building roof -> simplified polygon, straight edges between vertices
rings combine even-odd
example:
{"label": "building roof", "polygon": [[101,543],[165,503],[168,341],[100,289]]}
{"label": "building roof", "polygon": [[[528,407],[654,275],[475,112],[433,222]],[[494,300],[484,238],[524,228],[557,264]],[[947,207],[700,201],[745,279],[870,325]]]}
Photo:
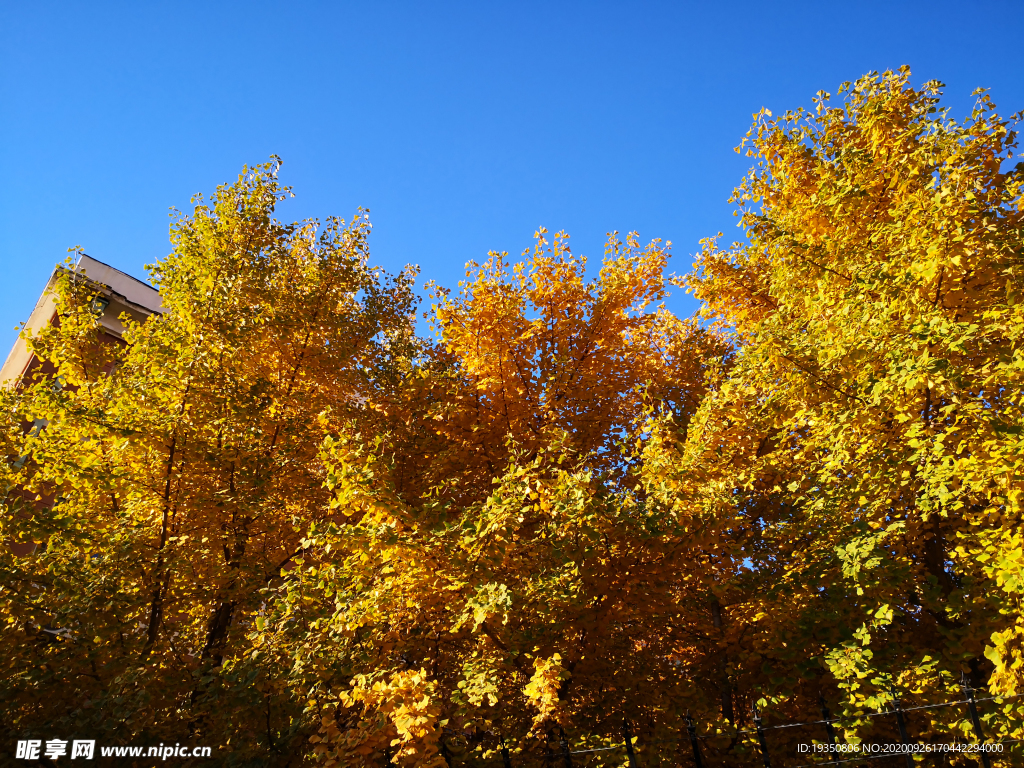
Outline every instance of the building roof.
{"label": "building roof", "polygon": [[55,319],[56,312],[53,288],[62,274],[72,272],[89,280],[110,302],[99,319],[99,323],[109,333],[119,338],[125,328],[118,318],[125,312],[140,322],[151,314],[163,312],[161,299],[158,291],[148,284],[87,255],[82,254],[72,270],[63,265],[58,265],[51,275],[25,326],[22,334],[14,344],[0,372],[0,385],[8,386],[20,380],[31,364],[33,356],[27,345],[25,335],[32,336]]}

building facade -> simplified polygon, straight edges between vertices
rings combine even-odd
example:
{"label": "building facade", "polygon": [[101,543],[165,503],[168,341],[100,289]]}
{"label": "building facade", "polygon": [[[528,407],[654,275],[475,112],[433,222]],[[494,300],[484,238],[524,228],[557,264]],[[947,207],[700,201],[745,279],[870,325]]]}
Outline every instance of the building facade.
{"label": "building facade", "polygon": [[[0,373],[0,386],[16,387],[36,374],[48,375],[50,364],[36,358],[26,340],[49,325],[59,321],[53,289],[61,277],[69,274],[80,280],[86,280],[97,294],[95,306],[101,331],[100,342],[123,344],[122,335],[125,329],[119,317],[125,314],[140,322],[149,316],[162,311],[160,295],[153,287],[125,273],[86,255],[82,255],[72,269],[60,264],[55,268],[26,323],[24,330],[10,351]],[[15,555],[26,556],[34,551],[38,544],[6,542]],[[45,428],[45,422],[40,420],[34,423],[25,423],[24,430]],[[50,503],[52,499],[43,499],[40,503]]]}
{"label": "building facade", "polygon": [[124,327],[119,318],[125,313],[140,322],[150,315],[163,311],[159,292],[148,284],[89,256],[83,254],[72,269],[60,264],[55,268],[41,294],[26,324],[25,331],[14,344],[0,372],[0,386],[14,386],[33,373],[40,364],[29,348],[25,335],[32,336],[41,329],[57,321],[57,316],[53,288],[62,275],[74,274],[77,279],[88,280],[97,292],[99,323],[106,339],[113,343],[120,343]]}

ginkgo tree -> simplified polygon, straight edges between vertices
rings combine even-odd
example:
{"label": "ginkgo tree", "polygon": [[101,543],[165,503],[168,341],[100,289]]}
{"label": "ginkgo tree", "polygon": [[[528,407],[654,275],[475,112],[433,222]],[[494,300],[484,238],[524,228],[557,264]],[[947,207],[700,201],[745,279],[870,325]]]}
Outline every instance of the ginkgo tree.
{"label": "ginkgo tree", "polygon": [[[687,581],[703,582],[705,563],[677,533],[678,523],[647,505],[635,472],[637,432],[651,413],[667,413],[683,424],[701,401],[716,360],[728,352],[718,337],[653,305],[666,293],[667,248],[656,242],[642,249],[633,234],[623,242],[613,235],[597,278],[587,280],[584,260],[570,253],[564,234],[549,243],[540,231],[536,248],[512,267],[501,254],[471,272],[458,297],[438,290],[432,315],[440,336],[437,347],[424,352],[410,390],[391,405],[398,423],[420,419],[421,430],[399,429],[371,440],[349,429],[323,445],[335,520],[310,527],[302,566],[284,579],[254,637],[255,655],[292,670],[293,685],[309,694],[310,713],[322,721],[315,753],[336,766],[391,760],[410,765],[440,765],[447,759],[495,758],[503,747],[521,759],[544,756],[567,732],[600,746],[621,743],[625,719],[643,736],[670,736],[688,709],[700,709],[704,696],[682,665],[694,626],[705,636],[713,626],[689,597]],[[430,454],[416,463],[425,480],[410,485],[407,456]],[[409,401],[431,403],[409,412]]]}
{"label": "ginkgo tree", "polygon": [[[253,168],[171,225],[173,253],[152,268],[165,311],[140,324],[128,322],[123,345],[99,344],[93,285],[69,270],[55,288],[60,321],[30,339],[33,352],[53,369],[2,393],[7,454],[19,460],[4,464],[3,538],[38,543],[36,554],[18,558],[5,548],[2,555],[4,730],[22,734],[87,733],[105,743],[194,741],[238,744],[242,754],[292,755],[290,697],[264,695],[261,682],[231,672],[266,585],[301,552],[303,527],[331,515],[319,449],[324,433],[352,418],[374,419],[364,406],[375,375],[410,340],[411,274],[390,280],[367,263],[367,218],[281,225],[271,214],[289,190],[278,183],[276,162]],[[46,424],[25,433],[20,423]]]}
{"label": "ginkgo tree", "polygon": [[[926,704],[959,699],[961,681],[997,694],[1023,694],[1021,501],[1024,455],[1022,436],[1024,198],[1022,165],[1014,162],[1016,119],[1002,119],[983,90],[970,117],[957,123],[940,104],[941,84],[932,81],[915,90],[904,68],[843,85],[840,105],[819,92],[813,111],[791,111],[777,118],[763,110],[742,146],[758,163],[734,194],[748,240],[725,249],[708,239],[687,282],[702,302],[704,316],[731,338],[738,353],[728,374],[707,399],[684,437],[663,420],[644,470],[650,482],[664,482],[660,502],[729,524],[732,535],[745,535],[753,572],[732,582],[726,620],[750,629],[732,651],[736,674],[757,663],[773,669],[774,706],[823,692],[855,712],[892,706],[895,697]],[[1012,700],[986,720],[991,736],[1021,737],[1021,704]],[[940,742],[949,738],[951,715],[938,710],[917,728],[922,740]],[[965,721],[953,727],[968,737],[974,732]]]}

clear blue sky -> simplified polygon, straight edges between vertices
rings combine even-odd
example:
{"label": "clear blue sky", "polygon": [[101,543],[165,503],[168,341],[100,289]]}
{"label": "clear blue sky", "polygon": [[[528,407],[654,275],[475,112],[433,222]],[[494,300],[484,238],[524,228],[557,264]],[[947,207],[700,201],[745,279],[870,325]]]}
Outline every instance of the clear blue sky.
{"label": "clear blue sky", "polygon": [[187,208],[190,196],[235,178],[243,164],[283,156],[282,176],[298,195],[279,209],[280,218],[352,214],[359,204],[372,210],[374,260],[394,271],[409,261],[421,265],[423,277],[454,286],[466,261],[494,249],[519,253],[539,225],[571,232],[575,250],[599,260],[606,231],[616,229],[674,241],[675,271],[685,271],[703,235],[735,232],[726,199],[750,161],[731,152],[762,105],[775,111],[810,105],[813,94],[865,73],[910,64],[915,84],[934,77],[947,83],[948,102],[959,116],[968,111],[974,87],[989,87],[1004,114],[1024,108],[1024,2],[619,2],[325,3],[307,2],[0,2],[0,138],[4,179],[0,196],[0,357],[14,340],[13,326],[26,318],[50,271],[72,245],[133,275],[168,251],[168,207]]}

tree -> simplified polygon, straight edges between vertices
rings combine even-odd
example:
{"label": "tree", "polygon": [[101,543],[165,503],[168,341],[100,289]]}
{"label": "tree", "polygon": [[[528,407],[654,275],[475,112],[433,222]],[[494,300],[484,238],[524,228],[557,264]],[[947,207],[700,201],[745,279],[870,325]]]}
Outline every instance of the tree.
{"label": "tree", "polygon": [[[140,324],[128,323],[124,345],[98,344],[92,285],[68,273],[57,287],[59,321],[31,340],[36,355],[52,364],[56,377],[41,377],[3,395],[7,455],[21,458],[4,467],[7,510],[1,521],[3,538],[40,543],[36,555],[18,558],[5,550],[2,556],[4,731],[24,733],[65,726],[117,741],[229,740],[242,748],[234,759],[251,766],[254,753],[276,766],[295,752],[296,706],[267,669],[245,678],[234,667],[265,588],[302,551],[301,526],[330,516],[319,449],[324,433],[353,419],[370,427],[375,417],[364,407],[374,375],[410,340],[411,273],[389,280],[367,262],[368,219],[280,224],[271,215],[288,190],[277,182],[277,161],[245,170],[235,185],[219,187],[209,204],[197,197],[193,215],[179,214],[170,231],[175,251],[151,270],[167,311]],[[46,426],[23,432],[24,420]]]}
{"label": "tree", "polygon": [[[647,309],[665,295],[666,249],[656,242],[641,250],[636,236],[610,239],[599,277],[586,281],[584,260],[571,254],[562,233],[549,245],[541,231],[535,250],[512,268],[499,254],[471,271],[458,299],[438,289],[432,315],[441,340],[421,361],[402,398],[390,405],[401,428],[372,442],[350,430],[324,443],[332,507],[343,522],[311,526],[302,563],[277,590],[254,645],[294,673],[290,684],[306,693],[322,726],[316,748],[327,764],[360,765],[389,758],[407,765],[443,765],[445,754],[477,753],[494,758],[503,743],[515,753],[543,752],[557,743],[560,728],[590,738],[596,746],[620,742],[623,717],[643,718],[643,735],[665,734],[701,696],[673,656],[695,620],[681,592],[687,579],[700,577],[702,562],[686,558],[673,521],[646,507],[635,476],[636,438],[648,413],[671,413],[684,424],[703,397],[710,361],[726,351],[716,337],[657,308]],[[656,707],[644,714],[640,699]]]}
{"label": "tree", "polygon": [[[810,695],[808,682],[859,710],[889,705],[895,690],[929,703],[954,698],[962,674],[995,693],[1021,693],[1021,562],[1022,376],[1024,369],[1021,255],[1024,236],[1023,167],[1011,164],[1017,135],[983,91],[969,120],[958,124],[939,105],[941,83],[909,87],[909,69],[844,84],[840,106],[819,92],[814,112],[792,111],[776,119],[763,110],[743,145],[758,163],[734,194],[748,241],[725,249],[708,239],[690,281],[708,319],[730,335],[739,353],[726,379],[704,402],[685,439],[673,437],[670,423],[650,450],[672,456],[646,466],[671,475],[662,503],[695,505],[716,520],[731,519],[733,535],[745,536],[757,589],[739,593],[729,610],[754,633],[732,653],[773,667],[772,690],[779,700]],[[1005,738],[1020,737],[1020,708],[1011,702],[988,725]],[[936,712],[931,731],[938,741],[949,731]]]}

